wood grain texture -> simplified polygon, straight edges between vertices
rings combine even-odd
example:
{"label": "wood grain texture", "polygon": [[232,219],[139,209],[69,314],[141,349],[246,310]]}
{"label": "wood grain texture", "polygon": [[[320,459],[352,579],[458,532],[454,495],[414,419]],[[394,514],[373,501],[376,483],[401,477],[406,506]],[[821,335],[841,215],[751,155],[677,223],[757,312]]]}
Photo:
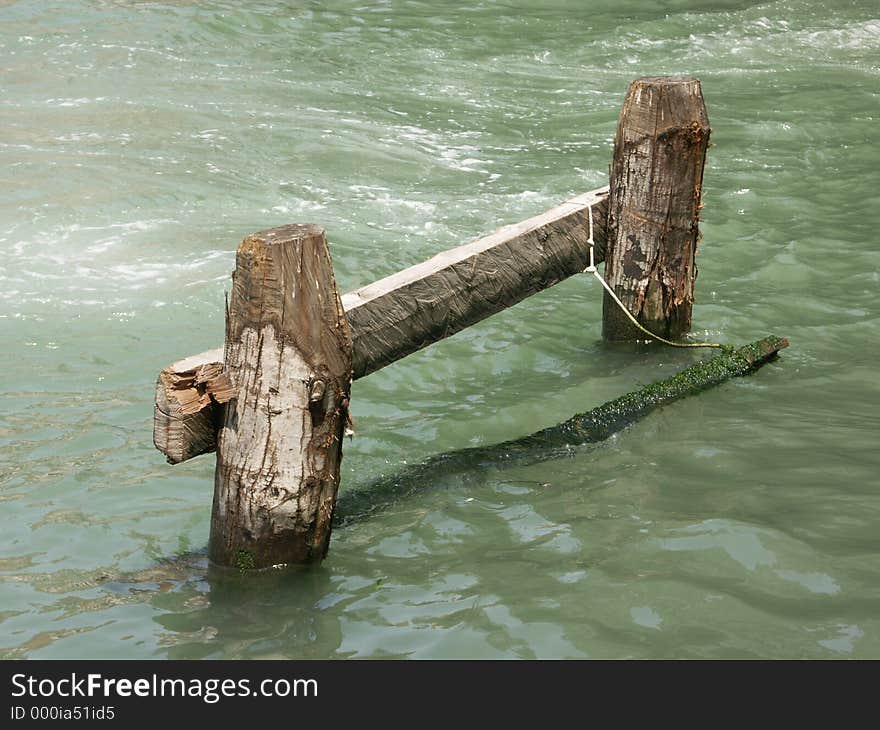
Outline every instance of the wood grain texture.
{"label": "wood grain texture", "polygon": [[[363,377],[426,346],[451,335],[583,270],[588,262],[588,207],[593,211],[597,263],[603,261],[606,237],[607,187],[576,196],[546,212],[437,255],[428,260],[343,296],[342,302],[353,339],[353,378]],[[172,464],[214,450],[214,428],[221,408],[217,399],[201,401],[200,410],[186,413],[163,406],[169,399],[170,377],[179,377],[182,384],[193,367],[220,367],[225,359],[221,347],[170,365],[157,382],[154,442]],[[202,397],[195,391],[188,396],[192,401]],[[188,397],[177,392],[176,398]]]}
{"label": "wood grain texture", "polygon": [[225,361],[235,394],[226,405],[217,438],[217,461],[209,556],[214,565],[258,569],[281,564],[314,562],[323,559],[327,550],[338,485],[343,431],[346,423],[351,380],[351,338],[336,286],[323,229],[314,225],[292,225],[251,234],[239,246],[227,318]]}
{"label": "wood grain texture", "polygon": [[[649,330],[668,339],[676,339],[690,330],[694,282],[697,273],[695,258],[699,232],[699,215],[704,164],[710,129],[699,80],[689,77],[646,77],[631,82],[617,128],[610,181],[607,258],[604,277],[627,308]],[[632,340],[645,338],[605,292],[603,312],[603,336],[608,340]]]}

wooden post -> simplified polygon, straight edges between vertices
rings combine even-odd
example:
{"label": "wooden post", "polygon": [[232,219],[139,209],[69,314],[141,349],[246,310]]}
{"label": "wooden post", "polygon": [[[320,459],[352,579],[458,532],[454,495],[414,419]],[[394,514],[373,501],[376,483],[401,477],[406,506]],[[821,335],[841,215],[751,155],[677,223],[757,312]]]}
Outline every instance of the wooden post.
{"label": "wooden post", "polygon": [[[626,307],[650,331],[668,339],[677,339],[690,330],[694,280],[697,272],[695,262],[703,170],[710,131],[699,80],[689,77],[646,77],[631,82],[618,125],[611,169],[605,278]],[[603,335],[606,340],[645,339],[606,292],[603,309]]]}
{"label": "wooden post", "polygon": [[237,567],[241,570],[321,560],[327,553],[339,479],[342,437],[346,422],[352,370],[352,341],[336,285],[323,228],[315,225],[288,225],[246,236],[238,250],[231,297],[227,313],[225,361],[234,390],[217,437],[217,460],[209,555],[215,565]]}

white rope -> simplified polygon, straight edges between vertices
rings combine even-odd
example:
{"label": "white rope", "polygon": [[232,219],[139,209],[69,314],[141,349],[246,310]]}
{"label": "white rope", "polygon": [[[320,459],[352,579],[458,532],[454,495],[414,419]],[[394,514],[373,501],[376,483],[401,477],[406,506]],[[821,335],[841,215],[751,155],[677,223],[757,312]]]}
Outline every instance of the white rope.
{"label": "white rope", "polygon": [[683,348],[722,348],[720,343],[678,343],[663,338],[651,332],[643,326],[638,321],[621,301],[613,290],[598,271],[595,262],[594,247],[595,249],[592,205],[588,205],[589,233],[587,242],[589,246],[589,264],[582,273],[592,273],[598,280],[614,301],[626,315],[635,327],[652,338],[669,346]]}

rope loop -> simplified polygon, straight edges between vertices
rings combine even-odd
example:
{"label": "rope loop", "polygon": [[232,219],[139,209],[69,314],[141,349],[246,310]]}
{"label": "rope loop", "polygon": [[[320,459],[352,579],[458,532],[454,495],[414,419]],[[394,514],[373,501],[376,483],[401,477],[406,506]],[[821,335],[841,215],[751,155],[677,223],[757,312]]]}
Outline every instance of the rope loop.
{"label": "rope loop", "polygon": [[683,343],[670,341],[650,331],[643,326],[620,300],[616,294],[597,269],[595,262],[595,253],[594,230],[592,206],[588,204],[589,233],[587,243],[589,247],[589,264],[581,273],[591,273],[596,277],[607,292],[636,328],[653,339],[669,346],[681,348],[723,348],[721,343]]}

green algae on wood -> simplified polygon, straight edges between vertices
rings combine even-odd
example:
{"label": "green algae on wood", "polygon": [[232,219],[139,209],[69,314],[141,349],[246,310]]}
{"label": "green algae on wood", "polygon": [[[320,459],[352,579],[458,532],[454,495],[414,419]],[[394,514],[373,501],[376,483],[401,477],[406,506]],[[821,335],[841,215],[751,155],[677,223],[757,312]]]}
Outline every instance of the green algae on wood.
{"label": "green algae on wood", "polygon": [[706,361],[692,365],[670,377],[650,384],[565,421],[524,437],[492,445],[464,449],[438,455],[343,494],[340,498],[335,523],[344,524],[358,520],[393,503],[423,490],[425,485],[440,482],[449,474],[468,474],[476,477],[488,468],[535,463],[558,456],[562,450],[602,441],[658,408],[723,383],[730,378],[749,374],[774,358],[780,350],[788,346],[788,340],[773,335],[735,350],[726,346],[720,354]]}
{"label": "green algae on wood", "polygon": [[707,361],[695,364],[669,378],[657,381],[602,405],[584,414],[578,414],[563,423],[548,428],[526,437],[499,445],[499,447],[527,448],[550,447],[563,444],[598,442],[659,407],[684,397],[698,393],[734,377],[744,375],[761,366],[789,344],[786,339],[771,336],[732,351],[725,351]]}

